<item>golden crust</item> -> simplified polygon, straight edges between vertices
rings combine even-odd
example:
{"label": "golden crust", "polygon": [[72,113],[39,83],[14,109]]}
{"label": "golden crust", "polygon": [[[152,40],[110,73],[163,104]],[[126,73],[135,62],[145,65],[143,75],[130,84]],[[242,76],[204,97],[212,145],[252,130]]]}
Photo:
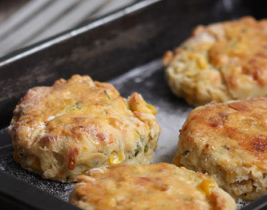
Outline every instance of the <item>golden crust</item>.
{"label": "golden crust", "polygon": [[222,104],[212,103],[202,107],[198,107],[190,113],[180,132],[177,154],[175,158],[175,163],[180,164],[194,170],[205,172],[213,175],[218,184],[237,199],[239,198],[247,200],[255,199],[261,196],[267,192],[267,102],[267,98],[260,97],[250,99]]}
{"label": "golden crust", "polygon": [[165,163],[160,163],[156,164],[139,166],[133,165],[126,165],[114,166],[109,169],[99,170],[91,170],[89,176],[80,176],[74,190],[71,194],[70,199],[71,203],[83,209],[97,209],[99,210],[110,209],[177,209],[181,210],[186,209],[194,210],[211,209],[217,210],[232,209],[236,209],[236,205],[234,201],[229,195],[219,188],[213,180],[207,175],[193,172],[182,167],[180,168],[174,165]]}
{"label": "golden crust", "polygon": [[156,111],[152,105],[148,105],[139,94],[135,93],[126,100],[120,96],[118,92],[111,84],[105,83],[95,82],[88,76],[84,76],[74,75],[67,81],[63,79],[57,80],[52,87],[37,87],[30,89],[27,93],[21,100],[14,111],[14,116],[9,127],[9,132],[12,137],[12,141],[14,148],[14,159],[27,169],[35,172],[46,178],[62,181],[74,181],[78,175],[91,168],[123,163],[136,164],[150,163],[153,158],[153,151],[157,146],[157,140],[160,132],[160,128],[155,118]]}
{"label": "golden crust", "polygon": [[206,26],[198,26],[193,32],[192,36],[185,42],[174,52],[168,51],[164,56],[164,63],[167,68],[166,74],[168,82],[173,92],[179,96],[185,98],[188,103],[196,105],[204,104],[213,100],[220,102],[224,102],[233,99],[244,99],[248,97],[263,96],[267,96],[267,20],[256,21],[253,17],[245,17],[238,20],[213,24]]}

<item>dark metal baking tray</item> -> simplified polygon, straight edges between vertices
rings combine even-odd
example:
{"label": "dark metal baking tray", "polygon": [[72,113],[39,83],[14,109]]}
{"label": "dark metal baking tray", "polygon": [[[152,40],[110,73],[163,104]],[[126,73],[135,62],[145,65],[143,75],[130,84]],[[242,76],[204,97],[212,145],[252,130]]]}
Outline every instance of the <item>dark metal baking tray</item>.
{"label": "dark metal baking tray", "polygon": [[[185,1],[171,0],[145,0],[104,17],[71,30],[45,41],[7,56],[0,59],[0,176],[0,209],[78,209],[66,202],[74,184],[66,184],[42,179],[38,176],[26,171],[14,162],[12,158],[12,151],[11,140],[7,132],[7,127],[11,119],[13,110],[20,97],[24,95],[28,89],[35,86],[50,85],[58,78],[68,78],[73,74],[88,74],[95,80],[112,82],[120,92],[122,96],[126,97],[135,91],[140,92],[148,102],[156,105],[158,112],[157,118],[162,128],[162,132],[159,142],[159,147],[156,151],[155,162],[163,161],[171,162],[176,150],[176,145],[178,138],[178,131],[181,127],[188,113],[193,107],[186,104],[184,100],[177,98],[171,93],[164,80],[164,69],[161,63],[161,57],[166,50],[175,48],[189,35],[193,27],[199,24],[206,24],[219,21],[235,19],[245,15],[252,15],[257,18],[264,18],[267,2],[263,1],[241,0],[189,0]],[[250,204],[242,209],[267,209],[267,195]]]}

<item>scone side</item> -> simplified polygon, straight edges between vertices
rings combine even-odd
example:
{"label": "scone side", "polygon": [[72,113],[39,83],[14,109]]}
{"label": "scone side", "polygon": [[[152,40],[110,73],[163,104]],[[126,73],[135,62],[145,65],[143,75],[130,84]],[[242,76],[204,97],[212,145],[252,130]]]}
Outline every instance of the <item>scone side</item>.
{"label": "scone side", "polygon": [[214,100],[218,102],[224,102],[233,99],[244,99],[248,97],[263,96],[267,96],[267,71],[266,52],[264,46],[267,45],[266,38],[267,23],[266,19],[258,21],[251,17],[244,17],[237,20],[216,23],[205,26],[199,26],[195,28],[191,36],[175,50],[166,52],[163,58],[163,62],[166,68],[166,73],[167,81],[173,93],[180,97],[185,98],[188,103],[194,105],[202,105]]}
{"label": "scone side", "polygon": [[[213,107],[219,110],[219,107],[226,107],[231,106],[230,110],[233,112],[238,112],[234,109],[240,108],[240,109],[246,110],[250,103],[257,103],[263,106],[265,98],[254,98],[246,100],[244,105],[242,101],[228,102],[224,104],[212,104],[197,108],[190,113],[180,132],[178,146],[178,150],[175,158],[174,159],[175,164],[185,166],[192,170],[210,174],[217,181],[219,185],[233,196],[236,200],[240,199],[247,200],[253,200],[263,195],[267,192],[267,182],[265,165],[261,166],[257,156],[249,156],[249,159],[242,158],[245,152],[248,156],[250,151],[245,151],[240,148],[241,145],[228,145],[222,142],[218,148],[217,145],[211,144],[209,138],[212,138],[216,139],[216,133],[212,136],[212,131],[207,131],[211,136],[206,136],[202,129],[208,129],[201,125],[200,121],[204,123],[203,120],[196,121],[203,109],[203,113],[212,112]],[[219,121],[218,122],[215,117],[210,120],[211,127],[223,126],[223,123]],[[225,113],[218,111],[224,118],[226,117]],[[251,144],[257,146],[257,142]],[[222,141],[221,137],[217,141]],[[198,125],[198,129],[196,129],[196,125]],[[262,164],[265,164],[264,159]]]}
{"label": "scone side", "polygon": [[[70,202],[82,208],[86,209],[86,203],[90,207],[94,207],[98,209],[106,209],[104,208],[115,209],[119,208],[130,209],[134,206],[139,209],[145,209],[148,205],[154,209],[171,209],[169,208],[192,209],[236,209],[236,205],[233,199],[228,194],[218,187],[216,183],[208,176],[203,174],[194,172],[182,167],[180,168],[170,164],[162,163],[138,166],[132,165],[116,166],[109,169],[97,170],[87,176],[80,176],[73,192],[70,197]],[[145,197],[148,189],[149,193],[149,199]]]}
{"label": "scone side", "polygon": [[[75,75],[68,81],[61,79],[56,81],[54,86],[50,87],[37,87],[28,91],[16,108],[14,112],[14,116],[9,127],[9,132],[12,138],[12,142],[15,149],[14,154],[15,161],[19,163],[26,169],[41,175],[44,178],[52,179],[64,182],[68,182],[75,181],[78,175],[83,173],[90,168],[113,165],[122,163],[129,164],[149,164],[153,159],[153,152],[156,148],[158,139],[160,132],[160,128],[155,117],[156,112],[154,107],[146,103],[140,95],[136,93],[131,96],[128,101],[120,96],[118,92],[112,85],[105,83],[93,82],[91,77]],[[74,92],[77,85],[80,89],[85,88],[78,94],[88,94],[85,91],[92,89],[100,98],[92,102],[97,104],[87,105],[88,101],[76,101],[71,99],[71,104],[62,105],[65,111],[62,113],[54,113],[47,117],[43,123],[42,119],[34,121],[40,103],[51,103],[45,101],[51,91],[56,92],[53,94],[60,94],[54,100],[62,100],[60,93],[61,89],[63,90],[62,94],[68,94],[68,88],[70,85]],[[87,115],[83,116],[82,109],[86,110],[93,106],[97,107],[91,117]],[[66,123],[65,128],[60,131],[61,121]],[[97,113],[103,109],[104,113],[102,116]],[[137,102],[131,98],[138,98]],[[42,94],[44,89],[47,94]],[[131,103],[133,108],[130,108],[129,103]],[[109,108],[114,104],[115,108]],[[63,110],[60,106],[58,110]],[[134,106],[138,103],[138,107]]]}

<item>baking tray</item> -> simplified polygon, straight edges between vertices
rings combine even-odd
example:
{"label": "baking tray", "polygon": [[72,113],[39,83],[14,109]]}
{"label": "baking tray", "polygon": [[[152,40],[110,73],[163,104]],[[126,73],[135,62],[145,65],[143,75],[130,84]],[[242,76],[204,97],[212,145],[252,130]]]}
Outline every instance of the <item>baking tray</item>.
{"label": "baking tray", "polygon": [[[138,3],[89,23],[83,25],[40,43],[7,56],[0,59],[0,171],[0,209],[60,209],[73,210],[77,208],[67,203],[69,194],[75,184],[63,184],[58,182],[41,179],[38,175],[33,174],[23,169],[13,161],[12,156],[13,149],[11,145],[11,140],[7,132],[7,127],[11,119],[13,110],[20,97],[24,95],[28,89],[35,86],[52,85],[54,81],[62,77],[67,79],[74,74],[88,74],[95,80],[111,82],[120,92],[125,98],[135,91],[140,92],[148,102],[156,106],[158,111],[157,118],[162,128],[162,133],[159,139],[159,146],[155,153],[155,162],[171,162],[175,154],[179,131],[189,112],[193,107],[187,105],[185,101],[174,96],[166,85],[164,77],[164,69],[161,62],[161,57],[166,50],[175,48],[189,35],[193,27],[199,24],[207,24],[218,21],[235,19],[245,15],[252,15],[257,18],[264,18],[267,2],[263,1],[239,0],[189,0],[185,1],[169,0],[145,0]],[[241,209],[266,209],[267,197],[263,196],[262,198],[251,203]]]}

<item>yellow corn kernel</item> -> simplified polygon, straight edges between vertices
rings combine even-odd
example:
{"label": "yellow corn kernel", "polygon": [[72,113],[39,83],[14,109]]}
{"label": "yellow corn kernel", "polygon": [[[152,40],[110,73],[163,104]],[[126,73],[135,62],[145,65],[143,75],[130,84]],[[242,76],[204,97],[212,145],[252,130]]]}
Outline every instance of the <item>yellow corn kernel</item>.
{"label": "yellow corn kernel", "polygon": [[204,180],[200,183],[199,187],[201,190],[205,192],[206,196],[208,196],[208,198],[211,194],[212,189],[215,187],[215,182],[212,180]]}
{"label": "yellow corn kernel", "polygon": [[197,55],[193,53],[189,53],[188,55],[189,59],[193,59],[197,57]]}
{"label": "yellow corn kernel", "polygon": [[114,151],[110,154],[109,159],[109,164],[111,165],[115,165],[119,164],[123,162],[125,158],[125,155],[123,153],[119,153],[119,154],[115,151]]}
{"label": "yellow corn kernel", "polygon": [[85,152],[89,151],[89,148],[87,146],[83,146],[84,151],[87,151]]}
{"label": "yellow corn kernel", "polygon": [[150,110],[150,114],[151,113],[154,115],[156,115],[157,112],[155,107],[153,105],[147,104],[146,103],[146,107]]}
{"label": "yellow corn kernel", "polygon": [[133,93],[130,97],[128,101],[130,109],[133,111],[135,111],[143,113],[147,113],[151,114],[156,115],[156,109],[153,105],[147,104],[141,96],[142,95],[136,94],[138,93]]}
{"label": "yellow corn kernel", "polygon": [[119,129],[122,127],[122,123],[115,118],[110,118],[109,120],[109,124],[113,127]]}
{"label": "yellow corn kernel", "polygon": [[207,63],[202,59],[198,57],[197,60],[198,67],[201,69],[206,69],[207,67]]}
{"label": "yellow corn kernel", "polygon": [[191,77],[195,76],[197,73],[192,71],[189,71],[185,73],[186,76]]}
{"label": "yellow corn kernel", "polygon": [[210,49],[213,43],[209,42],[205,42],[201,43],[198,47],[198,50],[201,51],[206,51]]}

